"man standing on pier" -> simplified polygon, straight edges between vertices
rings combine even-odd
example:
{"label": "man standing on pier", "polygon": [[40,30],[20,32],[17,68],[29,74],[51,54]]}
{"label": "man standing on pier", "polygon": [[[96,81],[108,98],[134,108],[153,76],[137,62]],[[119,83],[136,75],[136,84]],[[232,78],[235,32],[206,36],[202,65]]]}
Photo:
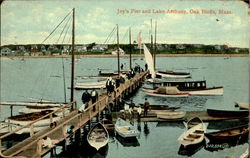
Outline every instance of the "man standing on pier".
{"label": "man standing on pier", "polygon": [[143,107],[144,107],[144,117],[147,116],[149,107],[150,107],[150,103],[146,100],[148,99],[146,97],[145,100]]}

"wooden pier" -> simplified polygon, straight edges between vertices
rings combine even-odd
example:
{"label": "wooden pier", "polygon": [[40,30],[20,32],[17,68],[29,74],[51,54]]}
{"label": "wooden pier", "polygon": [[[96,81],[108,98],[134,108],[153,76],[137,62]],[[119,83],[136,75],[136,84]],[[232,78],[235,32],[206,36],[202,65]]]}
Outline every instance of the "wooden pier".
{"label": "wooden pier", "polygon": [[[37,158],[41,157],[47,153],[57,145],[62,143],[66,141],[70,136],[78,133],[82,127],[83,127],[91,121],[94,116],[98,118],[104,109],[111,109],[110,105],[117,104],[123,98],[128,96],[140,87],[144,79],[146,72],[142,72],[131,79],[126,81],[119,86],[115,91],[108,95],[101,94],[98,99],[96,103],[90,104],[84,112],[80,112],[77,107],[75,102],[72,102],[63,106],[59,109],[48,114],[36,120],[29,124],[4,135],[0,137],[0,157],[7,158],[19,157],[20,158]],[[24,128],[30,128],[30,136],[26,139],[11,147],[2,152],[2,143],[4,139],[10,136],[23,129]],[[46,127],[42,130],[34,134],[34,123],[46,117],[50,117],[50,123],[56,126],[50,126]],[[53,147],[42,147],[42,142],[44,137],[49,137],[52,141],[54,145]],[[54,123],[52,115],[58,112],[63,112],[64,114],[61,120],[57,121]],[[70,113],[66,114],[65,112],[67,109],[71,109]]]}

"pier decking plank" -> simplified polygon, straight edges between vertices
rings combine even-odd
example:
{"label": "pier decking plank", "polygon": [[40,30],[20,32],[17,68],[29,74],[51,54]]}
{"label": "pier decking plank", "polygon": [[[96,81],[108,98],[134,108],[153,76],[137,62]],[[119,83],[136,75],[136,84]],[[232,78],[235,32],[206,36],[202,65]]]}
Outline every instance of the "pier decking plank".
{"label": "pier decking plank", "polygon": [[[21,156],[29,158],[38,158],[50,151],[53,147],[42,148],[41,141],[46,136],[52,139],[57,141],[56,145],[65,140],[72,134],[88,123],[90,120],[104,110],[106,107],[109,108],[109,103],[121,98],[125,94],[134,90],[138,88],[144,79],[144,77],[148,72],[143,72],[138,74],[132,79],[128,80],[109,95],[101,95],[96,103],[89,105],[85,112],[80,112],[76,109],[73,110],[63,118],[55,123],[58,124],[54,127],[46,127],[42,130],[36,133],[32,136],[13,146],[2,153],[0,148],[0,157],[10,157]],[[73,127],[69,134],[67,130],[69,127]],[[93,111],[94,106],[96,110]],[[0,138],[0,144],[2,141]]]}

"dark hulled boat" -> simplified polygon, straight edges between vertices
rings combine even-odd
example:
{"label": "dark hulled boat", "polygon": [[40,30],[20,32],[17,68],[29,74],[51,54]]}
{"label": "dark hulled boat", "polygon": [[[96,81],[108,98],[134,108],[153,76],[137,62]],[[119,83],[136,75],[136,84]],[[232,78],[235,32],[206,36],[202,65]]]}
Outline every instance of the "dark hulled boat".
{"label": "dark hulled boat", "polygon": [[241,139],[247,139],[247,138],[249,134],[249,126],[247,125],[242,125],[244,126],[240,126],[232,128],[222,130],[214,132],[206,133],[205,134],[205,135],[209,140],[214,141],[239,141]]}
{"label": "dark hulled boat", "polygon": [[247,110],[223,110],[211,109],[207,109],[208,116],[209,115],[215,117],[248,117],[249,115],[249,111]]}
{"label": "dark hulled boat", "polygon": [[[160,110],[158,111],[163,110],[167,110],[172,111],[182,108],[180,106],[170,107],[167,105],[162,105],[152,104],[151,106],[150,104],[150,109],[153,110]],[[139,104],[141,105],[141,108],[143,108],[143,104]]]}

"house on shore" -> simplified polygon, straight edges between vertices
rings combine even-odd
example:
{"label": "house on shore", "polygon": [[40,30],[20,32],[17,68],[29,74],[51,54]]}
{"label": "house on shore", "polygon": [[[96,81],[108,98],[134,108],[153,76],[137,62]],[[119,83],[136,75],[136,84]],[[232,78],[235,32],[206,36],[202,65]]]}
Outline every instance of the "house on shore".
{"label": "house on shore", "polygon": [[107,50],[108,50],[108,45],[106,44],[96,44],[98,45],[94,45],[91,50],[93,52],[103,52]]}
{"label": "house on shore", "polygon": [[1,50],[1,56],[14,56],[15,54],[15,52],[11,50],[11,49],[7,47],[3,47]]}

